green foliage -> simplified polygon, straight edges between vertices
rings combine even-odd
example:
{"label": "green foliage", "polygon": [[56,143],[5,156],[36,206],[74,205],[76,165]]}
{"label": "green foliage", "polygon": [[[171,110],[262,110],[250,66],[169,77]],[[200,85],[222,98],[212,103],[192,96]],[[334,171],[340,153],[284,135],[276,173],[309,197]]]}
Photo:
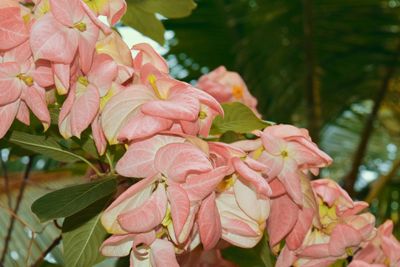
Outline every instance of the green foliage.
{"label": "green foliage", "polygon": [[108,196],[94,203],[88,207],[82,210],[78,213],[66,218],[63,224],[62,234],[64,251],[64,258],[66,266],[76,267],[87,266],[92,266],[105,258],[99,253],[99,249],[103,241],[107,236],[107,233],[103,227],[100,220],[102,209],[108,204],[110,197]]}
{"label": "green foliage", "polygon": [[117,184],[115,178],[106,178],[92,182],[68,187],[47,194],[36,200],[32,205],[32,210],[40,220],[42,222],[53,219],[67,217],[76,213],[87,207],[98,200],[115,192]]}
{"label": "green foliage", "polygon": [[163,0],[128,0],[128,9],[126,14],[123,18],[123,23],[134,28],[140,32],[161,44],[164,44],[164,35],[165,29],[161,21],[156,16],[157,13],[167,18],[181,18],[190,15],[192,11],[197,5],[191,0],[171,0],[167,1]]}
{"label": "green foliage", "polygon": [[17,131],[13,131],[9,139],[10,142],[30,151],[47,156],[58,161],[63,162],[74,162],[81,159],[78,155],[72,153],[63,147],[62,147],[60,143],[60,139],[43,135],[33,135],[26,133]]}
{"label": "green foliage", "polygon": [[270,124],[258,118],[250,108],[243,104],[238,102],[228,103],[222,105],[224,110],[224,117],[218,116],[214,119],[210,133],[213,135],[218,134],[223,134],[229,131],[232,131],[238,133],[245,133],[253,131],[253,130],[262,129],[270,125]]}

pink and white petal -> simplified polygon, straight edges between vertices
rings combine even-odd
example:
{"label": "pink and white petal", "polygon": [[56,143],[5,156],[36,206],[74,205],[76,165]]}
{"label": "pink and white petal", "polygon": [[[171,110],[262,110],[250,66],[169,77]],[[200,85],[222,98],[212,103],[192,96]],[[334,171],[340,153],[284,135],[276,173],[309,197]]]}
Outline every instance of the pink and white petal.
{"label": "pink and white petal", "polygon": [[118,222],[123,230],[133,233],[138,233],[147,232],[153,229],[159,225],[162,221],[166,213],[167,207],[167,196],[165,191],[165,187],[160,183],[157,188],[153,193],[150,198],[139,207],[127,212],[118,215]]}
{"label": "pink and white petal", "polygon": [[124,235],[113,235],[104,241],[101,246],[100,249],[101,254],[108,257],[123,257],[129,255],[130,252],[132,248],[133,242],[135,235],[133,234],[128,234]]}
{"label": "pink and white petal", "polygon": [[139,43],[141,44],[137,44],[132,47],[133,50],[139,50],[139,54],[136,57],[134,61],[134,65],[135,69],[139,70],[142,66],[148,63],[150,63],[156,67],[159,70],[165,73],[169,73],[169,68],[167,63],[164,58],[161,57],[149,44],[145,43]]}
{"label": "pink and white petal", "polygon": [[107,142],[104,135],[103,131],[101,127],[99,118],[96,116],[91,125],[92,133],[93,137],[96,147],[97,151],[99,155],[103,155],[105,152],[107,146]]}
{"label": "pink and white petal", "polygon": [[17,100],[20,102],[20,103],[17,115],[16,114],[16,119],[18,119],[18,120],[26,125],[30,125],[30,113],[28,107],[25,102]]}
{"label": "pink and white petal", "polygon": [[286,193],[287,193],[285,188],[281,182],[276,178],[269,182],[270,188],[271,186],[272,193],[271,198],[274,198],[279,197]]}
{"label": "pink and white petal", "polygon": [[22,43],[14,48],[5,52],[3,56],[3,62],[15,62],[19,64],[23,64],[25,62],[29,60],[29,59],[32,55],[32,53],[29,40],[27,40]]}
{"label": "pink and white petal", "polygon": [[92,65],[96,42],[98,38],[99,34],[99,29],[89,18],[85,16],[83,21],[86,25],[86,31],[79,34],[79,40],[78,44],[79,50],[79,58],[81,66],[82,71],[86,74],[88,73]]}
{"label": "pink and white petal", "polygon": [[252,188],[254,188],[260,198],[268,199],[272,192],[267,182],[260,174],[253,170],[243,162],[240,158],[236,157],[231,160],[235,169],[239,175],[239,179],[241,179],[244,183]]}
{"label": "pink and white petal", "polygon": [[197,120],[200,109],[200,104],[198,100],[194,98],[189,96],[183,92],[179,93],[173,94],[165,100],[157,100],[146,103],[141,107],[142,112],[148,115],[161,117],[166,119],[177,120],[181,120],[192,121]]}
{"label": "pink and white petal", "polygon": [[133,140],[138,139],[147,138],[152,136],[165,130],[167,130],[172,126],[173,122],[172,120],[147,115],[138,110],[135,115],[130,118],[121,129],[117,137],[119,141]]}
{"label": "pink and white petal", "polygon": [[152,265],[150,266],[155,267],[166,267],[164,266],[173,267],[179,267],[179,265],[176,259],[174,247],[172,243],[166,240],[160,239],[156,239],[152,244],[150,247],[150,261]]}
{"label": "pink and white petal", "polygon": [[73,27],[75,23],[79,22],[83,19],[84,15],[84,11],[80,6],[80,1],[78,0],[49,0],[50,2],[51,12],[57,21],[58,21],[67,27]]}
{"label": "pink and white petal", "polygon": [[326,243],[323,243],[319,244],[315,244],[307,246],[299,252],[299,257],[305,257],[313,259],[325,258],[329,258],[331,255],[329,249],[330,245]]}
{"label": "pink and white petal", "polygon": [[107,17],[109,22],[112,26],[116,24],[126,12],[127,10],[127,5],[125,1],[126,0],[113,0],[109,2],[109,13]]}
{"label": "pink and white petal", "polygon": [[3,138],[11,126],[18,112],[20,101],[18,100],[14,102],[3,106],[0,106],[0,121],[1,119],[0,128],[0,138]]}
{"label": "pink and white petal", "polygon": [[224,177],[228,175],[228,167],[222,166],[214,169],[208,172],[201,174],[192,174],[187,177],[186,183],[183,184],[183,188],[185,189],[188,194],[190,201],[201,201],[214,191],[215,191],[218,185],[223,179]]}
{"label": "pink and white petal", "polygon": [[116,166],[116,171],[121,175],[128,177],[147,177],[158,173],[154,166],[154,162],[157,151],[162,147],[170,143],[182,143],[186,140],[180,137],[163,135],[157,135],[143,141],[136,142],[130,145],[127,150],[123,156],[118,162]]}
{"label": "pink and white petal", "polygon": [[178,184],[170,184],[167,189],[167,193],[169,202],[170,203],[172,220],[176,237],[178,239],[187,220],[189,215],[190,209],[190,202],[187,194],[185,190]]}
{"label": "pink and white petal", "polygon": [[70,64],[54,63],[53,62],[52,67],[54,75],[54,80],[58,94],[63,95],[67,93],[68,93],[70,85],[70,77],[71,73]]}
{"label": "pink and white petal", "polygon": [[36,83],[40,86],[44,88],[44,87],[48,87],[54,84],[54,76],[52,68],[50,62],[43,60],[38,60],[35,64],[36,67],[33,73],[33,78]]}
{"label": "pink and white petal", "polygon": [[247,186],[238,179],[235,183],[233,187],[235,195],[236,200],[238,205],[242,210],[245,213],[251,218],[261,224],[268,218],[270,211],[270,200],[266,200],[264,199],[258,198],[256,192]]}
{"label": "pink and white petal", "polygon": [[34,86],[28,87],[26,88],[24,94],[23,99],[29,108],[34,114],[42,123],[45,130],[46,131],[50,124],[50,114],[48,109],[47,106],[45,95],[45,90],[37,85],[32,85]]}
{"label": "pink and white petal", "polygon": [[159,149],[156,155],[154,164],[156,169],[163,174],[169,179],[175,182],[184,182],[187,176],[192,173],[196,174],[197,173],[207,172],[213,169],[211,163],[204,152],[192,144],[186,143],[173,143],[165,146]]}
{"label": "pink and white petal", "polygon": [[285,161],[285,165],[281,173],[279,174],[278,179],[281,181],[285,188],[288,194],[293,200],[295,203],[301,206],[303,203],[303,194],[301,190],[301,183],[300,181],[301,175],[295,166],[296,165],[290,166],[289,159],[288,159],[286,160]]}
{"label": "pink and white petal", "polygon": [[295,252],[290,250],[287,246],[284,246],[284,247],[279,254],[275,267],[291,267],[293,263],[297,260],[296,254]]}
{"label": "pink and white petal", "polygon": [[211,193],[207,198],[203,200],[199,210],[197,222],[199,227],[199,232],[202,244],[205,250],[209,250],[215,247],[219,240],[222,234],[222,230],[220,216],[215,200],[215,193]]}
{"label": "pink and white petal", "polygon": [[22,18],[21,13],[21,9],[18,7],[7,7],[0,9],[0,50],[6,50],[10,49],[19,45],[25,41],[29,38],[29,34],[28,29]]}
{"label": "pink and white petal", "polygon": [[304,208],[299,212],[298,216],[298,219],[294,227],[291,232],[287,235],[286,240],[286,245],[289,249],[293,251],[296,250],[302,245],[308,231],[309,231],[312,224],[314,214],[314,210],[310,208]]}
{"label": "pink and white petal", "polygon": [[150,100],[155,99],[154,93],[145,86],[141,85],[134,85],[130,87],[123,90],[111,98],[107,103],[104,108],[101,116],[102,122],[102,126],[104,130],[105,135],[110,144],[114,144],[118,143],[117,138],[121,129],[125,126],[127,122],[135,116],[141,104],[145,102]]}
{"label": "pink and white petal", "polygon": [[[83,91],[81,94],[78,92],[81,89],[77,88],[76,93],[77,95],[74,103],[70,113],[71,119],[71,129],[73,135],[79,138],[82,131],[83,131],[91,124],[95,117],[99,109],[100,99],[99,93],[95,87],[90,84],[86,88],[82,89]],[[80,87],[80,84],[76,85]]]}
{"label": "pink and white petal", "polygon": [[155,180],[153,177],[151,177],[141,180],[129,188],[120,195],[102,214],[101,221],[104,227],[109,233],[118,234],[122,234],[127,233],[120,226],[117,220],[118,215],[127,211],[132,210],[143,205],[150,197],[153,189],[153,184]]}
{"label": "pink and white petal", "polygon": [[8,62],[0,64],[0,106],[6,105],[16,101],[20,97],[22,92],[22,88],[26,86],[16,77],[19,73],[19,66],[14,62]]}
{"label": "pink and white petal", "polygon": [[346,253],[346,248],[351,247],[356,247],[360,245],[362,238],[360,234],[357,230],[350,226],[345,224],[337,224],[335,228],[333,229],[329,243],[329,251],[330,255],[335,256],[340,256]]}
{"label": "pink and white petal", "polygon": [[224,116],[224,111],[222,107],[218,101],[213,97],[207,93],[203,91],[196,88],[192,87],[189,85],[188,84],[190,91],[187,92],[192,95],[196,98],[203,104],[207,106],[216,111],[218,115]]}
{"label": "pink and white petal", "polygon": [[156,239],[156,234],[154,230],[151,230],[151,231],[135,235],[134,241],[132,247],[135,253],[141,254],[140,249],[140,248],[138,249],[139,246],[143,244],[147,246],[150,246]]}
{"label": "pink and white petal", "polygon": [[267,223],[267,228],[269,236],[269,241],[271,248],[277,244],[287,236],[293,229],[298,219],[299,207],[293,202],[287,194],[272,200],[270,214]]}
{"label": "pink and white petal", "polygon": [[89,82],[95,85],[99,90],[100,96],[104,96],[111,87],[112,82],[116,77],[118,73],[118,69],[117,65],[111,57],[105,54],[95,55],[92,66],[88,74],[88,78]]}
{"label": "pink and white petal", "polygon": [[39,20],[35,22],[31,29],[30,42],[33,54],[35,60],[40,59],[44,59],[55,62],[69,64],[73,61],[78,45],[78,32],[72,29],[66,28],[53,17],[50,12],[48,13]]}

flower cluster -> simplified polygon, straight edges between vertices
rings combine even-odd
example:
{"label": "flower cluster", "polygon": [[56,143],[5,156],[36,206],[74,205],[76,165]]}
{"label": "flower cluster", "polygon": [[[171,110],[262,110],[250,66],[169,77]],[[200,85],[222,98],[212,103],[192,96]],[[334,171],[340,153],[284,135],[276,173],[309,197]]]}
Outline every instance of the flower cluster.
{"label": "flower cluster", "polygon": [[[130,49],[111,28],[127,10],[125,0],[92,1],[74,0],[2,0],[0,6],[0,139],[6,134],[15,119],[30,125],[30,110],[42,123],[46,131],[51,122],[48,105],[62,103],[57,124],[63,138],[80,137],[83,132],[90,130],[99,154],[104,154],[110,145],[120,145],[126,149],[116,165],[117,174],[136,182],[119,195],[102,214],[101,221],[108,233],[112,234],[100,248],[102,255],[120,257],[130,255],[131,266],[159,266],[200,265],[212,255],[214,265],[229,266],[222,258],[218,249],[229,244],[244,248],[253,248],[267,231],[271,248],[278,256],[277,266],[328,266],[338,260],[354,255],[352,266],[399,266],[399,243],[391,235],[392,226],[389,221],[376,230],[374,217],[364,210],[368,205],[363,202],[355,202],[333,180],[323,179],[310,182],[308,177],[331,163],[332,159],[313,143],[307,131],[290,125],[275,125],[253,132],[255,139],[238,141],[230,144],[210,140],[210,128],[215,117],[224,113],[221,103],[237,101],[246,105],[260,117],[256,109],[257,101],[249,92],[243,80],[238,74],[221,67],[200,78],[196,87],[172,78],[165,60],[148,44],[137,44]],[[99,20],[99,15],[107,17],[108,25]]]}

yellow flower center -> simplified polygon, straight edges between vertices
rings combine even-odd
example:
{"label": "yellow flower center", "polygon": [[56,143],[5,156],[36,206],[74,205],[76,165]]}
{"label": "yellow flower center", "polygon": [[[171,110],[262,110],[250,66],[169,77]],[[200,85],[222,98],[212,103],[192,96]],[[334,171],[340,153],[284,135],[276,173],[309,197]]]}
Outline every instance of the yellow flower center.
{"label": "yellow flower center", "polygon": [[284,150],[282,152],[281,150],[280,156],[281,154],[282,158],[287,158],[289,154],[288,151]]}
{"label": "yellow flower center", "polygon": [[87,78],[83,76],[80,76],[78,79],[78,81],[80,84],[85,86],[85,87],[89,85],[89,82]]}
{"label": "yellow flower center", "polygon": [[162,100],[166,98],[162,97],[159,91],[156,83],[157,79],[155,75],[152,74],[148,76],[148,80],[155,93],[158,98]]}
{"label": "yellow flower center", "polygon": [[33,84],[33,78],[30,76],[29,76],[22,74],[18,74],[17,77],[18,78],[22,81],[28,86],[32,86]]}
{"label": "yellow flower center", "polygon": [[235,184],[236,178],[232,175],[228,177],[226,177],[218,184],[217,189],[218,192],[223,192],[227,190]]}
{"label": "yellow flower center", "polygon": [[233,97],[237,99],[241,99],[243,96],[243,92],[244,90],[242,86],[238,85],[234,85],[232,88],[232,93]]}
{"label": "yellow flower center", "polygon": [[85,23],[83,22],[78,22],[80,23],[76,23],[73,25],[73,29],[74,28],[80,31],[81,32],[85,32],[87,29],[87,27]]}
{"label": "yellow flower center", "polygon": [[198,117],[202,120],[206,118],[207,118],[207,113],[203,111],[200,111]]}
{"label": "yellow flower center", "polygon": [[319,198],[318,199],[320,220],[323,227],[323,231],[328,234],[330,234],[335,227],[338,222],[339,219],[336,213],[336,206],[332,204],[332,207],[330,207]]}

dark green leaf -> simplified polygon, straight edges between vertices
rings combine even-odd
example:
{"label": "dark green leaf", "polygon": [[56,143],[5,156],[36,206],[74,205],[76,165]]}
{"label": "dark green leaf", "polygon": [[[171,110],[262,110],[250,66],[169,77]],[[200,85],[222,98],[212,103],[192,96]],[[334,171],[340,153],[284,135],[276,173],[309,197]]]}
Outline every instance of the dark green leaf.
{"label": "dark green leaf", "polygon": [[132,5],[133,4],[150,13],[158,13],[168,18],[179,18],[188,16],[191,14],[192,10],[196,8],[196,4],[191,0],[167,0],[169,1],[161,0],[145,0],[143,1],[133,1]]}
{"label": "dark green leaf", "polygon": [[262,129],[266,127],[270,124],[260,119],[254,114],[252,110],[245,105],[239,102],[227,103],[222,105],[225,113],[224,117],[218,116],[214,119],[210,134],[222,134],[231,131],[238,133],[245,133],[250,132],[257,129]]}
{"label": "dark green leaf", "polygon": [[149,13],[139,8],[134,4],[130,4],[132,5],[128,5],[128,10],[126,14],[123,18],[123,22],[128,25],[134,28],[138,31],[154,40],[162,45],[164,42],[164,35],[165,29],[161,21],[157,19],[154,13]]}
{"label": "dark green leaf", "polygon": [[110,195],[94,203],[78,213],[66,218],[63,224],[63,235],[62,233],[64,252],[64,258],[66,266],[76,267],[87,266],[92,266],[105,258],[98,252],[101,244],[106,237],[107,233],[100,222],[101,212],[106,206],[110,197]]}
{"label": "dark green leaf", "polygon": [[77,161],[81,159],[81,157],[65,149],[59,144],[59,140],[54,137],[49,137],[42,135],[33,135],[21,132],[13,131],[9,139],[10,142],[30,151],[47,156],[55,160],[63,162],[73,162]]}
{"label": "dark green leaf", "polygon": [[112,178],[107,178],[89,183],[68,187],[47,194],[36,200],[32,206],[32,210],[40,220],[42,222],[57,218],[67,217],[72,215],[87,207],[96,201],[112,193],[116,190],[116,180]]}

